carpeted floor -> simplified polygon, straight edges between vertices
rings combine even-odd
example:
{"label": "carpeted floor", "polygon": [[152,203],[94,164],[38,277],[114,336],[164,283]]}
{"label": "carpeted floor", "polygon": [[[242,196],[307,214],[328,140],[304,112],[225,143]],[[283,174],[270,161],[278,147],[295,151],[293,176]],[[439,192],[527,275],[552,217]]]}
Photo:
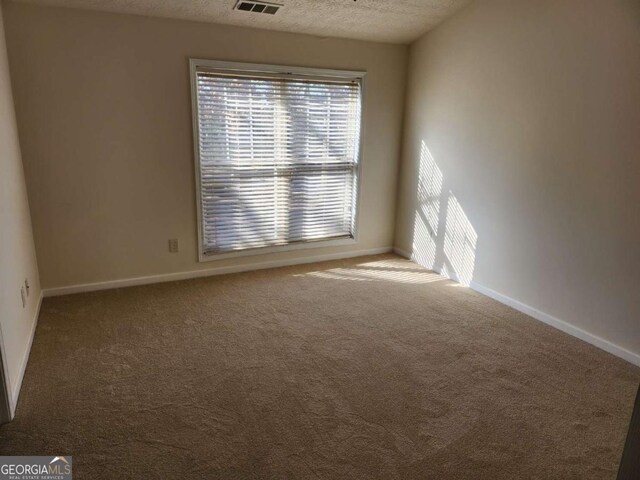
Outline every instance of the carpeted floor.
{"label": "carpeted floor", "polygon": [[0,455],[73,455],[75,479],[510,479],[615,479],[640,373],[640,369],[470,290],[462,288],[394,255],[371,257],[53,298],[44,300],[15,421],[0,428]]}

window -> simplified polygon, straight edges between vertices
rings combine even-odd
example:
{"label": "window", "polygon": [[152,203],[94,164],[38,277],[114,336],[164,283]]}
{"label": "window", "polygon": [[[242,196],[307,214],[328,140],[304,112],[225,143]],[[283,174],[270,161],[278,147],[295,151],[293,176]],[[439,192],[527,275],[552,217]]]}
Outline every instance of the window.
{"label": "window", "polygon": [[251,253],[308,246],[323,246],[355,240],[360,142],[361,97],[363,73],[192,60],[191,66],[194,107],[194,124],[198,187],[200,256],[204,259],[237,252]]}

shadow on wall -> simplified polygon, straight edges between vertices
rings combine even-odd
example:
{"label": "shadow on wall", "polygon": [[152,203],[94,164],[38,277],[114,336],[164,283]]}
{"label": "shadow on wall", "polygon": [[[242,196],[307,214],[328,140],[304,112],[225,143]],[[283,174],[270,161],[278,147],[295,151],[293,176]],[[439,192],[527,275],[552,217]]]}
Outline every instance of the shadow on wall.
{"label": "shadow on wall", "polygon": [[469,286],[473,277],[477,240],[477,234],[456,197],[451,190],[443,190],[444,177],[424,141],[421,142],[416,204],[411,259],[417,263],[437,272],[462,284]]}

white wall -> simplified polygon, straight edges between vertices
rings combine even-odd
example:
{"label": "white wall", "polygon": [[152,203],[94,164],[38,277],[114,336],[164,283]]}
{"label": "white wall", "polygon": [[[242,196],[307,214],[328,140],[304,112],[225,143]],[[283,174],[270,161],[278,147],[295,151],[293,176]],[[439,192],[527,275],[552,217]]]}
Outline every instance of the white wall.
{"label": "white wall", "polygon": [[640,90],[640,2],[633,0],[478,0],[412,45],[410,51],[404,141],[396,245],[427,265],[504,296],[538,310],[539,317],[559,319],[625,349],[640,355]]}
{"label": "white wall", "polygon": [[[347,255],[393,246],[393,239],[407,47],[273,32],[191,22],[46,7],[8,2],[4,8],[18,123],[23,134],[21,139],[42,283],[47,288],[220,267],[241,266],[267,261],[298,260],[311,255]],[[364,107],[364,149],[359,241],[358,245],[305,250],[203,263],[197,263],[196,209],[188,57],[368,71]],[[168,253],[168,238],[179,238],[181,251],[177,254]]]}
{"label": "white wall", "polygon": [[[23,170],[13,103],[6,49],[2,7],[0,2],[0,247],[0,327],[2,342],[2,359],[9,382],[9,397],[12,404],[16,400],[27,360],[40,298],[40,287]],[[31,286],[25,309],[22,305],[20,290],[24,280],[28,279]]]}

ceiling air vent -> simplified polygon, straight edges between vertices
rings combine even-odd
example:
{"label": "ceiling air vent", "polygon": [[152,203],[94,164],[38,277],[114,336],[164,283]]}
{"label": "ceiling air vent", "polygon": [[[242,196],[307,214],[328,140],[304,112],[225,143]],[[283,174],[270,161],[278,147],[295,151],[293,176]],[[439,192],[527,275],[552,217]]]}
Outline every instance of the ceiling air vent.
{"label": "ceiling air vent", "polygon": [[277,12],[282,5],[270,3],[262,2],[247,1],[243,0],[238,0],[238,1],[233,9],[244,11],[251,12],[268,14],[273,15]]}

